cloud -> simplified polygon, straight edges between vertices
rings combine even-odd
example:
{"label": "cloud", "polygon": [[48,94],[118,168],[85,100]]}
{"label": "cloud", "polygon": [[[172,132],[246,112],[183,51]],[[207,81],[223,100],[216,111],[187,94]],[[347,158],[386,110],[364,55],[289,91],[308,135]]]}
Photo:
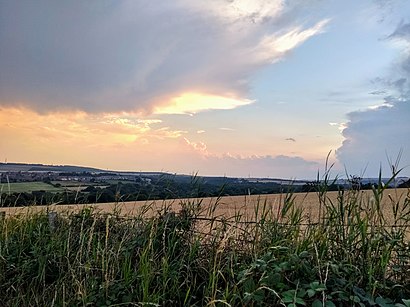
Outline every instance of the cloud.
{"label": "cloud", "polygon": [[267,155],[263,156],[249,156],[243,157],[226,154],[221,156],[208,156],[200,161],[196,162],[196,166],[192,165],[195,169],[202,170],[214,175],[225,175],[233,177],[270,177],[289,178],[289,174],[300,179],[306,179],[315,177],[320,166],[320,164],[314,161],[309,161],[299,157],[294,157],[282,155],[274,156]]}
{"label": "cloud", "polygon": [[376,175],[381,164],[385,174],[389,176],[389,170],[388,159],[394,161],[402,150],[403,153],[400,166],[407,166],[403,173],[409,175],[410,173],[410,139],[409,137],[410,125],[410,24],[401,23],[390,37],[390,39],[401,40],[403,46],[401,54],[398,60],[393,67],[393,76],[379,79],[383,81],[383,85],[387,86],[396,94],[385,97],[383,102],[364,110],[355,112],[348,114],[348,121],[342,133],[345,139],[342,145],[336,152],[337,158],[355,173],[360,174],[367,167],[367,175]]}
{"label": "cloud", "polygon": [[295,19],[291,14],[292,7],[283,1],[247,0],[220,1],[212,0],[188,0],[166,1],[130,0],[111,1],[105,0],[80,1],[24,0],[18,1],[6,0],[0,2],[0,106],[23,106],[42,112],[53,112],[57,110],[80,110],[88,113],[130,111],[166,113],[186,113],[203,111],[207,108],[200,99],[184,102],[178,101],[182,98],[193,94],[199,97],[215,97],[210,109],[227,109],[253,102],[247,98],[250,77],[257,69],[283,58],[292,50],[311,37],[323,31],[328,20]]}
{"label": "cloud", "polygon": [[267,155],[253,155],[249,156],[237,155],[233,155],[229,153],[217,154],[210,152],[205,143],[200,141],[195,143],[184,137],[184,146],[189,150],[184,153],[190,157],[183,160],[184,164],[178,166],[180,170],[190,173],[195,169],[202,175],[224,175],[232,177],[266,177],[289,178],[289,174],[300,179],[313,179],[316,175],[321,165],[315,161],[310,161],[298,156],[293,156],[279,155],[275,156]]}
{"label": "cloud", "polygon": [[197,152],[201,154],[203,156],[208,156],[210,155],[207,149],[207,147],[205,143],[203,142],[193,142],[184,137],[185,138],[183,138],[186,144],[191,149],[195,152]]}
{"label": "cloud", "polygon": [[328,124],[333,127],[337,127],[341,133],[342,131],[343,133],[343,130],[347,127],[346,123],[342,122],[343,123],[331,122]]}
{"label": "cloud", "polygon": [[368,94],[379,96],[377,95],[385,95],[388,93],[384,90],[375,90],[377,91],[373,91]]}
{"label": "cloud", "polygon": [[[408,133],[410,130],[410,101],[396,101],[392,107],[383,107],[350,113],[348,116],[349,120],[346,127],[343,131],[344,140],[342,145],[336,152],[338,159],[346,165],[347,169],[359,175],[367,166],[367,175],[376,176],[380,166],[382,163],[385,175],[389,175],[389,165],[387,165],[387,157],[394,160],[402,149],[404,153],[400,166],[410,165],[410,140]],[[409,173],[408,167],[405,173]]]}
{"label": "cloud", "polygon": [[141,170],[148,171],[167,171],[188,174],[198,170],[200,175],[255,176],[286,177],[291,174],[300,178],[313,178],[318,168],[317,163],[298,157],[276,156],[263,155],[245,156],[212,153],[205,143],[201,141],[192,141],[187,138],[188,132],[169,128],[159,119],[141,119],[131,114],[126,113],[110,114],[89,114],[85,112],[39,114],[29,109],[15,108],[0,108],[0,160],[35,163],[70,164],[92,166],[107,169]]}
{"label": "cloud", "polygon": [[[180,137],[185,134],[185,131],[173,130],[163,124],[161,119],[140,119],[131,114],[124,113],[112,114],[104,114],[94,115],[83,112],[38,114],[28,109],[18,108],[0,108],[0,138],[3,143],[2,149],[7,150],[7,143],[13,141],[12,138],[19,138],[26,139],[26,142],[21,142],[23,147],[25,143],[32,143],[36,146],[43,146],[40,144],[47,144],[48,148],[52,148],[62,144],[81,147],[94,146],[98,145],[101,148],[134,143],[143,138],[147,141],[154,139],[174,139]],[[49,143],[54,140],[54,144]]]}
{"label": "cloud", "polygon": [[396,38],[400,40],[402,40],[407,43],[410,41],[410,23],[407,23],[401,22],[396,29],[389,37],[390,38]]}
{"label": "cloud", "polygon": [[257,59],[261,61],[269,61],[274,62],[280,59],[280,55],[284,54],[289,51],[293,49],[305,41],[309,38],[317,34],[322,32],[324,27],[329,21],[328,19],[318,22],[318,23],[312,27],[308,29],[304,30],[299,27],[297,27],[281,35],[271,35],[265,36],[256,48],[254,52],[260,51],[257,54]]}
{"label": "cloud", "polygon": [[295,142],[297,141],[293,138],[286,138],[285,140],[288,141]]}
{"label": "cloud", "polygon": [[235,129],[226,127],[222,127],[220,128],[219,129],[219,130],[226,131],[235,131]]}
{"label": "cloud", "polygon": [[162,106],[155,107],[154,112],[156,114],[194,114],[206,110],[217,110],[215,109],[224,110],[232,109],[253,103],[254,101],[246,99],[241,99],[217,96],[213,95],[204,95],[193,93],[184,93],[184,94],[174,98],[169,101],[166,105]]}

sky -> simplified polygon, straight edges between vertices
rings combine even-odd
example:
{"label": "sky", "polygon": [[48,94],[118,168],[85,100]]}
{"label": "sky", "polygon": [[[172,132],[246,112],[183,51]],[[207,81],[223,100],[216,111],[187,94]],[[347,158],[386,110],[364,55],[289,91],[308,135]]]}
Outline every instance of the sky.
{"label": "sky", "polygon": [[0,161],[81,165],[113,170],[152,171],[219,176],[311,179],[323,172],[328,154],[334,175],[377,176],[381,167],[384,176],[391,175],[391,165],[402,167],[401,175],[410,177],[410,0],[345,0],[177,0],[171,1],[149,0],[37,0],[0,0]]}

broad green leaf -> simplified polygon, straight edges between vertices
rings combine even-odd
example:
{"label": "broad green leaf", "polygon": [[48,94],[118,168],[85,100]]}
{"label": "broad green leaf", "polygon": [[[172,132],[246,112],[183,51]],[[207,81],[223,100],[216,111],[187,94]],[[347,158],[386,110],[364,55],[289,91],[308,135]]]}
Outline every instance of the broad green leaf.
{"label": "broad green leaf", "polygon": [[304,300],[298,297],[297,297],[295,301],[296,303],[302,305],[306,306],[306,304]]}
{"label": "broad green leaf", "polygon": [[294,301],[294,297],[286,296],[282,298],[283,302],[286,303],[290,303]]}
{"label": "broad green leaf", "polygon": [[323,307],[323,305],[322,301],[321,301],[317,299],[312,303],[312,307]]}
{"label": "broad green leaf", "polygon": [[386,298],[386,299],[381,297],[377,297],[375,301],[376,303],[382,307],[390,307],[395,306],[392,300]]}
{"label": "broad green leaf", "polygon": [[304,289],[299,289],[297,293],[297,297],[302,298],[306,296],[307,291]]}
{"label": "broad green leaf", "polygon": [[333,302],[329,301],[326,301],[325,304],[326,307],[336,307],[336,306]]}
{"label": "broad green leaf", "polygon": [[316,293],[316,291],[312,289],[308,289],[307,292],[307,294],[309,298],[313,297]]}

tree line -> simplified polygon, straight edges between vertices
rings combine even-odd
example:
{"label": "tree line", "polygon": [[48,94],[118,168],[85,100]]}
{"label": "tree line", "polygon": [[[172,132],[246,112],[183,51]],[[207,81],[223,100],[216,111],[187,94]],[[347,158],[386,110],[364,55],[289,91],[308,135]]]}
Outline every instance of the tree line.
{"label": "tree line", "polygon": [[[90,185],[80,191],[73,191],[67,190],[63,192],[37,191],[21,193],[3,193],[0,198],[0,205],[4,207],[17,206],[39,205],[62,204],[76,204],[99,203],[133,201],[160,200],[197,197],[196,198],[245,195],[270,194],[289,192],[316,192],[319,182],[312,182],[301,185],[282,185],[277,183],[255,182],[227,179],[214,180],[213,182],[202,180],[199,177],[192,180],[175,180],[171,178],[165,178],[152,183],[148,183],[143,181],[129,182],[120,182],[103,187]],[[358,185],[356,181],[351,183],[349,187],[332,183],[327,186],[327,191],[335,191],[348,188],[359,189],[371,189],[371,183]],[[410,187],[410,180],[399,185],[398,187]]]}

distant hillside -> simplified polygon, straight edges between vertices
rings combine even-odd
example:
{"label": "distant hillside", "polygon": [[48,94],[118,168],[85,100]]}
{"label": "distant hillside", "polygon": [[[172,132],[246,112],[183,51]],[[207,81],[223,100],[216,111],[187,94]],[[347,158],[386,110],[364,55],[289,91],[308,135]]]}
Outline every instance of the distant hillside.
{"label": "distant hillside", "polygon": [[170,176],[172,175],[164,172],[143,172],[127,171],[105,170],[96,168],[88,167],[77,166],[67,165],[49,165],[41,164],[19,163],[0,163],[0,172],[20,172],[18,171],[27,172],[53,172],[76,173],[112,173],[122,175],[133,175],[133,174],[141,176],[164,176],[168,175]]}
{"label": "distant hillside", "polygon": [[[277,178],[239,178],[231,177],[209,176],[199,176],[193,175],[175,174],[163,172],[125,171],[107,170],[89,167],[66,165],[49,165],[41,164],[19,163],[0,163],[0,172],[50,172],[73,173],[106,173],[131,176],[158,177],[183,183],[191,183],[199,178],[201,183],[217,184],[222,185],[227,183],[236,184],[240,183],[259,184],[285,185],[296,186],[300,186],[313,181],[309,180],[289,180]],[[405,187],[410,185],[410,177],[397,177],[395,183],[396,186],[401,186]],[[377,184],[379,178],[361,178],[361,185],[372,184]],[[349,181],[345,179],[337,179],[334,183],[342,186],[349,185]],[[386,183],[391,178],[382,178],[382,182]]]}
{"label": "distant hillside", "polygon": [[0,163],[0,172],[16,172],[20,171],[29,172],[103,172],[105,171],[100,169],[94,168],[77,166],[63,165],[49,165],[37,164],[15,163]]}

